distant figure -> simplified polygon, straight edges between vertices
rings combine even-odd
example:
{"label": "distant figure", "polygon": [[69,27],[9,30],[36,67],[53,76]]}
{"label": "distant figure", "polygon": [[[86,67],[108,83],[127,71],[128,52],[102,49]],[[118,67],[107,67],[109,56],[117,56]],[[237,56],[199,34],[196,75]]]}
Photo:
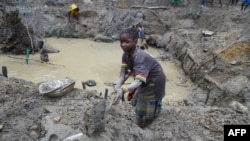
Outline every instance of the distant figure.
{"label": "distant figure", "polygon": [[201,0],[201,5],[205,6],[206,1],[205,0]]}
{"label": "distant figure", "polygon": [[48,54],[45,48],[44,47],[44,42],[42,41],[41,40],[39,44],[40,52],[40,59],[42,63],[45,62],[49,62]]}
{"label": "distant figure", "polygon": [[143,48],[146,49],[144,48],[148,49],[148,47],[146,43],[145,42],[145,30],[141,23],[140,22],[137,26],[138,33],[139,39],[138,43],[140,44],[138,46],[141,48]]}
{"label": "distant figure", "polygon": [[229,4],[233,5],[237,5],[238,1],[239,0],[229,0]]}
{"label": "distant figure", "polygon": [[[206,0],[201,0],[201,3],[204,7],[206,4]],[[213,7],[214,1],[215,0],[211,0],[210,2],[212,7]],[[222,6],[222,1],[220,0],[218,0],[220,4],[221,8]]]}
{"label": "distant figure", "polygon": [[[220,4],[220,5],[222,9],[222,0],[218,0]],[[212,0],[212,3],[211,1],[212,4],[212,8],[213,6],[214,0]]]}
{"label": "distant figure", "polygon": [[245,11],[249,5],[250,4],[250,0],[242,0],[241,11]]}
{"label": "distant figure", "polygon": [[171,0],[172,4],[174,7],[178,5],[180,2],[180,0]]}
{"label": "distant figure", "polygon": [[79,9],[76,4],[71,4],[69,8],[68,17],[70,22],[70,19],[71,17],[74,18],[79,22]]}

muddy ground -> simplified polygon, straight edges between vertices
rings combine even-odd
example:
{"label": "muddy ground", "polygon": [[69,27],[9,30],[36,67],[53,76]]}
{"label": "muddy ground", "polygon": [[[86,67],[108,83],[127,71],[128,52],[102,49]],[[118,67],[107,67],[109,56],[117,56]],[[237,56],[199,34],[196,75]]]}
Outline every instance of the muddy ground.
{"label": "muddy ground", "polygon": [[[207,73],[205,80],[210,80],[210,83],[199,83],[199,84],[212,86],[212,90],[208,91],[200,88],[197,83],[201,81],[194,81],[188,98],[178,102],[171,102],[163,105],[162,113],[151,125],[144,129],[139,128],[135,123],[133,107],[126,102],[111,107],[109,111],[103,113],[101,107],[106,107],[109,103],[110,96],[107,100],[94,91],[75,89],[63,97],[55,98],[50,98],[45,96],[39,95],[37,84],[16,78],[10,78],[0,77],[0,141],[12,141],[16,140],[27,141],[55,141],[64,140],[73,135],[79,135],[75,140],[88,141],[153,141],[222,141],[224,132],[223,125],[228,124],[250,124],[250,114],[248,109],[250,108],[250,92],[248,88],[243,92],[249,83],[249,38],[249,17],[249,13],[240,11],[239,7],[225,6],[221,9],[217,4],[215,7],[203,7],[195,5],[192,8],[192,3],[175,8],[168,6],[166,11],[159,11],[158,20],[151,19],[155,13],[152,9],[147,10],[137,13],[140,18],[140,13],[145,14],[144,21],[146,28],[150,32],[155,35],[154,31],[161,31],[162,27],[156,28],[160,30],[155,30],[151,23],[160,22],[161,25],[165,25],[167,35],[172,35],[172,41],[164,44],[166,50],[170,50],[166,54],[175,57],[161,56],[164,61],[175,61],[183,57],[178,55],[181,51],[187,49],[189,54],[185,55],[181,63],[187,74],[186,80],[198,80],[197,77],[193,77],[188,71],[198,74]],[[93,24],[89,17],[82,21],[82,28],[86,29],[87,33],[98,28],[88,28]],[[108,24],[112,24],[119,29],[120,22],[112,22],[120,18],[112,18],[109,23],[104,23],[103,28]],[[214,36],[203,36],[201,32],[205,30],[215,31]],[[51,17],[58,12],[52,12],[45,16],[49,21],[58,22]],[[53,5],[46,9],[45,4],[43,11],[55,10],[58,5]],[[221,58],[215,59],[216,65],[211,59],[215,53]],[[188,65],[190,61],[184,59],[189,56],[195,64]],[[128,12],[128,14],[124,15],[125,21],[131,20]],[[114,33],[115,29],[107,28],[110,34]],[[197,70],[193,70],[198,63],[206,65],[199,66]],[[129,26],[129,22],[121,22]],[[164,16],[173,18],[164,19]],[[59,27],[52,24],[54,28]],[[96,107],[99,112],[94,111]],[[43,26],[46,28],[51,26]],[[214,81],[214,85],[210,84]]]}
{"label": "muddy ground", "polygon": [[82,133],[84,134],[75,139],[94,141],[98,140],[103,141],[117,141],[153,141],[173,140],[184,141],[204,141],[208,140],[219,141],[223,141],[223,124],[250,124],[250,119],[249,112],[243,112],[230,108],[226,108],[203,106],[184,106],[184,103],[166,104],[163,106],[162,113],[155,122],[146,128],[142,129],[135,124],[133,107],[126,102],[113,106],[105,114],[101,124],[95,123],[93,119],[96,115],[92,111],[95,104],[100,103],[109,105],[109,98],[106,100],[94,91],[79,89],[75,89],[63,97],[55,98],[50,98],[39,94],[38,89],[38,85],[31,82],[15,78],[9,78],[1,77],[0,85],[1,91],[0,100],[1,104],[0,125],[1,125],[0,140],[5,141],[12,141],[16,140],[29,141],[41,140],[42,141],[57,141],[65,139],[70,136]]}

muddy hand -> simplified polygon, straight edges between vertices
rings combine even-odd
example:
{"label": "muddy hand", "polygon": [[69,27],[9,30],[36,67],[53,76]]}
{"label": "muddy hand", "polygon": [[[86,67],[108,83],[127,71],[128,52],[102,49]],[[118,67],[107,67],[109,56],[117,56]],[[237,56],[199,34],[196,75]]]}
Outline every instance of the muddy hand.
{"label": "muddy hand", "polygon": [[122,98],[123,94],[123,90],[120,88],[116,90],[116,95],[112,103],[114,105],[119,103],[119,102]]}

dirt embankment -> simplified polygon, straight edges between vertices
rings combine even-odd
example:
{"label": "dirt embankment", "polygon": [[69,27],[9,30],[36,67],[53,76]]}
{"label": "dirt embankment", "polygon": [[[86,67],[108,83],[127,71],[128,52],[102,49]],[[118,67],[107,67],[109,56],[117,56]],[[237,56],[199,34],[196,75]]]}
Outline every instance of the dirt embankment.
{"label": "dirt embankment", "polygon": [[113,140],[134,141],[136,140],[145,141],[157,140],[155,141],[170,140],[178,140],[182,141],[187,140],[223,140],[223,124],[250,124],[249,116],[249,112],[239,110],[239,109],[211,107],[197,106],[167,105],[163,105],[162,114],[149,127],[142,129],[135,124],[134,112],[132,106],[125,102],[111,107],[109,111],[104,113],[102,120],[102,124],[93,122],[99,113],[95,113],[93,109],[98,102],[101,106],[108,105],[109,97],[107,101],[101,96],[94,91],[75,89],[63,97],[55,98],[50,98],[38,94],[38,85],[31,82],[15,78],[8,78],[0,77],[0,100],[1,104],[0,117],[0,123],[1,127],[0,132],[0,140],[5,141],[19,140],[32,141],[36,140],[45,141],[52,141],[65,139],[73,135],[82,134],[78,139],[91,141],[102,140]]}

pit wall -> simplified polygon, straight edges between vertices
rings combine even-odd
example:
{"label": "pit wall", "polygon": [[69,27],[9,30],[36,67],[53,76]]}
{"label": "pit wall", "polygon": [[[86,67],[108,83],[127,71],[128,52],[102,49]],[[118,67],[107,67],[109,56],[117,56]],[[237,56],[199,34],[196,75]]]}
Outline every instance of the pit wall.
{"label": "pit wall", "polygon": [[191,94],[189,98],[187,98],[186,104],[189,105],[200,104],[198,105],[219,106],[223,106],[227,107],[231,103],[234,101],[240,102],[244,105],[249,106],[249,92],[250,94],[249,85],[249,79],[245,76],[238,73],[233,70],[231,65],[226,62],[215,54],[213,53],[207,54],[208,59],[204,60],[200,60],[193,52],[189,43],[180,41],[180,43],[175,45],[173,49],[171,50],[175,56],[181,63],[181,67],[185,73],[191,80],[194,84],[201,88],[206,94],[205,98],[200,98],[199,94]]}

